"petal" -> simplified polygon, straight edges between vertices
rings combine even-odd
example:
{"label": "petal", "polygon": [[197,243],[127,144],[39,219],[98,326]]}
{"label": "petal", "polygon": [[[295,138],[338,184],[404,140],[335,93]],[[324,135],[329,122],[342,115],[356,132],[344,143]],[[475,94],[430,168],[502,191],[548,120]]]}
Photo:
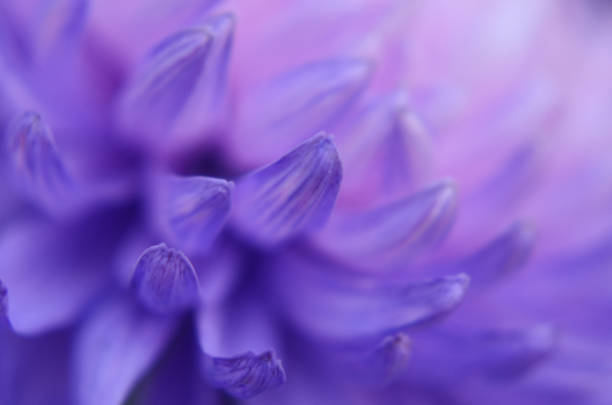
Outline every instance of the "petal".
{"label": "petal", "polygon": [[189,177],[163,176],[157,179],[152,198],[154,200],[153,219],[164,236],[175,245],[185,250],[189,253],[205,253],[222,228],[229,214],[233,184],[224,180],[208,177],[195,176]]}
{"label": "petal", "polygon": [[8,299],[7,296],[7,290],[5,286],[3,284],[1,279],[0,282],[0,317],[2,317],[6,316],[7,312]]}
{"label": "petal", "polygon": [[397,92],[376,101],[355,113],[349,124],[338,130],[339,151],[345,168],[345,176],[339,198],[341,203],[351,207],[368,205],[377,200],[403,196],[421,186],[427,177],[432,158],[430,140],[425,128],[419,117],[408,108],[407,96],[403,93]]}
{"label": "petal", "polygon": [[531,252],[534,241],[534,231],[529,225],[522,223],[516,223],[512,227],[474,254],[462,261],[459,267],[470,274],[475,284],[488,283],[493,282],[516,270],[525,264]]}
{"label": "petal", "polygon": [[114,238],[115,234],[99,224],[93,226],[83,223],[75,227],[54,227],[42,224],[22,224],[14,226],[6,231],[0,241],[0,255],[2,262],[0,269],[0,278],[6,287],[7,314],[12,326],[18,333],[31,334],[43,332],[69,323],[79,315],[86,305],[109,281],[107,272],[106,253],[113,243],[106,238]]}
{"label": "petal", "polygon": [[18,182],[24,185],[28,192],[45,204],[60,205],[72,191],[74,186],[72,178],[69,174],[59,154],[50,128],[36,112],[25,112],[14,119],[8,126],[6,136],[8,143],[8,148]]}
{"label": "petal", "polygon": [[203,28],[190,28],[170,36],[155,47],[124,89],[119,103],[118,118],[121,127],[131,136],[159,136],[168,132],[192,93],[193,89],[204,69],[212,43],[212,39],[209,33]]}
{"label": "petal", "polygon": [[196,320],[199,340],[202,351],[202,368],[205,378],[210,384],[227,392],[236,398],[249,398],[285,383],[286,379],[284,368],[272,349],[276,342],[269,313],[262,307],[260,302],[253,297],[246,299],[234,299],[231,304],[217,307],[208,307],[200,310]]}
{"label": "petal", "polygon": [[199,301],[199,282],[194,268],[189,260],[182,252],[169,248],[162,243],[146,249],[138,259],[133,274],[130,284],[130,289],[143,305],[151,311],[162,314],[175,313],[190,308]]}
{"label": "petal", "polygon": [[288,151],[312,134],[322,130],[326,130],[346,112],[358,98],[367,85],[371,74],[371,63],[357,59],[338,59],[314,62],[304,65],[277,78],[261,88],[247,95],[241,107],[238,132],[239,142],[235,145],[238,154],[250,164],[260,164]]}
{"label": "petal", "polygon": [[268,351],[258,355],[248,352],[232,358],[206,357],[204,367],[210,383],[216,387],[224,389],[231,395],[238,398],[249,398],[261,393],[266,390],[275,387],[284,383],[286,379],[282,365],[273,352]]}
{"label": "petal", "polygon": [[153,363],[166,345],[173,332],[175,324],[172,319],[157,317],[147,314],[128,300],[117,296],[106,301],[89,316],[79,332],[76,341],[74,364],[75,397],[79,405],[117,405],[122,404],[131,389]]}
{"label": "petal", "polygon": [[89,4],[89,0],[63,0],[59,1],[41,1],[39,7],[38,17],[33,24],[34,30],[33,38],[36,55],[42,60],[59,47],[64,45],[76,39],[82,31],[88,14]]}
{"label": "petal", "polygon": [[476,339],[475,345],[480,352],[480,365],[488,377],[498,379],[516,378],[524,374],[552,354],[556,347],[558,333],[555,328],[547,324],[542,324],[531,327],[513,330],[504,330],[494,331],[483,334]]}
{"label": "petal", "polygon": [[263,245],[272,245],[310,232],[320,227],[327,221],[335,202],[342,176],[342,169],[336,148],[329,136],[322,133],[313,137],[276,162],[246,176],[237,183],[235,198],[234,223],[250,237]]}
{"label": "petal", "polygon": [[456,192],[453,184],[445,182],[383,207],[356,214],[340,214],[332,219],[317,242],[319,246],[336,257],[358,268],[367,269],[377,269],[403,266],[418,255],[431,249],[447,232],[453,222],[455,211]]}
{"label": "petal", "polygon": [[469,283],[469,277],[464,274],[452,275],[419,282],[364,276],[356,276],[353,270],[338,267],[333,263],[295,255],[291,257],[286,257],[275,264],[274,271],[269,274],[270,280],[279,299],[279,307],[283,309],[290,320],[307,333],[331,340],[350,341],[380,337],[438,317],[454,309],[463,299]]}

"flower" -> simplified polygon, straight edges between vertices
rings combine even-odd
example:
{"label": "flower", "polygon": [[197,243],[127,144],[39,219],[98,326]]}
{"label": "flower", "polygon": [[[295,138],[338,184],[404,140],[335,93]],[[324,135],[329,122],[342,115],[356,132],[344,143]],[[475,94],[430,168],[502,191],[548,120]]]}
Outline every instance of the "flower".
{"label": "flower", "polygon": [[140,0],[130,2],[73,0],[5,0],[0,7],[0,111],[2,194],[0,205],[0,403],[70,405],[247,403],[256,404],[486,404],[492,402],[530,404],[605,404],[611,402],[607,312],[612,298],[607,282],[610,190],[607,142],[610,100],[610,31],[605,8],[596,2],[447,0],[405,2],[393,0],[282,1]]}

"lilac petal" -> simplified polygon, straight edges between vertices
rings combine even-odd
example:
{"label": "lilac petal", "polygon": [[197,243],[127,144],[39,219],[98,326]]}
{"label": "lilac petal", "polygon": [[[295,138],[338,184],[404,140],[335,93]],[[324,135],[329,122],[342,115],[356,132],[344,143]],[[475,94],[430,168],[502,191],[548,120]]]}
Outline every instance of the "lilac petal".
{"label": "lilac petal", "polygon": [[411,342],[408,336],[403,333],[394,334],[386,336],[380,340],[374,348],[361,353],[347,363],[343,365],[345,374],[352,374],[357,383],[367,386],[381,387],[389,384],[396,380],[406,368],[408,364],[411,352]]}
{"label": "lilac petal", "polygon": [[60,46],[65,45],[69,42],[77,38],[82,31],[88,13],[89,5],[89,0],[63,0],[59,1],[47,0],[41,2],[39,13],[37,20],[33,25],[35,30],[34,36],[36,52],[41,59],[54,51]]}
{"label": "lilac petal", "polygon": [[122,128],[131,135],[147,135],[147,133],[158,136],[169,131],[173,123],[190,96],[205,66],[212,43],[212,39],[209,33],[203,28],[191,28],[177,33],[166,39],[156,46],[125,88],[119,104],[118,118]]}
{"label": "lilac petal", "polygon": [[286,380],[285,371],[280,361],[271,349],[276,343],[269,313],[261,305],[255,298],[244,300],[237,299],[223,306],[202,308],[199,312],[196,321],[200,346],[202,350],[202,368],[205,379],[212,385],[226,391],[236,398],[249,398],[284,384]]}
{"label": "lilac petal", "polygon": [[153,363],[167,344],[174,330],[175,324],[172,319],[156,317],[141,310],[125,298],[115,297],[106,301],[87,318],[77,336],[74,361],[75,396],[78,404],[85,405],[119,405],[123,402],[131,389]]}
{"label": "lilac petal", "polygon": [[358,268],[369,269],[389,268],[403,266],[417,255],[432,248],[446,233],[453,222],[455,211],[456,192],[453,184],[445,182],[388,205],[357,214],[349,214],[333,217],[318,241],[319,246],[336,257]]}
{"label": "lilac petal", "polygon": [[27,191],[45,203],[59,205],[72,191],[74,184],[59,154],[50,129],[37,113],[31,112],[25,112],[13,120],[8,126],[6,136],[8,143],[8,148],[18,180],[26,187]]}
{"label": "lilac petal", "polygon": [[274,163],[248,175],[237,183],[234,206],[234,223],[256,241],[264,245],[271,245],[311,232],[325,224],[335,203],[342,177],[342,169],[336,148],[330,136],[322,133],[313,137]]}
{"label": "lilac petal", "polygon": [[313,133],[327,129],[351,107],[368,84],[371,72],[371,66],[369,62],[357,59],[340,59],[320,61],[304,65],[273,80],[262,88],[247,96],[242,106],[239,132],[240,142],[236,147],[240,149],[238,152],[253,163],[260,164],[290,150]]}
{"label": "lilac petal", "polygon": [[291,321],[308,333],[328,339],[344,341],[348,340],[367,339],[388,334],[438,317],[454,309],[462,302],[469,283],[469,277],[464,274],[451,275],[419,282],[354,275],[353,270],[338,268],[336,264],[296,256],[285,258],[275,265],[275,271],[271,272],[270,279],[283,309]]}
{"label": "lilac petal", "polygon": [[286,378],[280,361],[273,352],[268,351],[258,355],[250,352],[231,358],[207,357],[206,358],[204,367],[209,378],[209,383],[216,387],[225,389],[231,395],[238,398],[249,398],[261,393],[270,388],[275,387],[285,382]]}
{"label": "lilac petal", "polygon": [[345,176],[339,198],[341,203],[353,206],[371,202],[375,198],[385,197],[385,199],[404,195],[422,185],[431,164],[431,155],[429,137],[419,117],[408,108],[406,95],[398,92],[386,97],[355,113],[354,119],[339,132],[339,149],[345,169]]}
{"label": "lilac petal", "polygon": [[133,274],[130,284],[130,289],[144,306],[154,312],[162,314],[175,313],[190,308],[199,301],[199,282],[195,271],[189,260],[184,254],[161,243],[146,249],[138,259]]}
{"label": "lilac petal", "polygon": [[529,225],[522,223],[516,223],[511,228],[477,252],[463,261],[460,265],[460,268],[471,274],[475,283],[479,284],[483,283],[493,282],[506,275],[513,272],[525,264],[532,249],[534,238],[534,234],[533,230]]}
{"label": "lilac petal", "polygon": [[16,332],[24,334],[33,334],[43,332],[69,323],[79,315],[86,305],[105,285],[108,280],[104,260],[97,255],[103,243],[104,235],[99,235],[95,241],[87,235],[105,231],[84,227],[81,233],[74,229],[56,228],[39,224],[20,224],[6,231],[0,241],[0,255],[2,262],[0,269],[0,278],[6,287],[7,293],[5,299],[8,319]]}
{"label": "lilac petal", "polygon": [[480,351],[480,365],[487,377],[498,379],[515,378],[524,374],[545,359],[549,357],[556,347],[558,331],[550,325],[542,324],[531,327],[514,330],[503,330],[486,333],[475,340],[475,350]]}
{"label": "lilac petal", "polygon": [[230,208],[233,183],[220,179],[196,176],[191,177],[164,176],[158,178],[154,191],[155,206],[153,212],[153,217],[164,236],[174,244],[190,253],[205,253],[223,226],[229,214]]}

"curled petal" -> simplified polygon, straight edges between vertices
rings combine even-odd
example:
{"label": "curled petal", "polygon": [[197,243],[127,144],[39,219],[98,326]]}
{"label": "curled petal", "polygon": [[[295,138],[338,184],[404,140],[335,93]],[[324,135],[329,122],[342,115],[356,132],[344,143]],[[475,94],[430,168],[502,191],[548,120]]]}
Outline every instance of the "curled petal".
{"label": "curled petal", "polygon": [[287,257],[275,265],[275,270],[270,276],[276,292],[289,319],[308,333],[334,340],[348,340],[367,339],[388,334],[433,319],[454,309],[463,299],[469,283],[469,277],[464,274],[452,275],[420,282],[356,276],[348,269],[341,269],[330,263],[316,262],[297,257]]}
{"label": "curled petal", "polygon": [[550,355],[556,347],[557,337],[557,329],[547,324],[540,324],[532,327],[514,330],[504,330],[488,332],[476,339],[474,352],[481,350],[481,361],[485,374],[491,378],[501,379],[520,377]]}
{"label": "curled petal", "polygon": [[371,63],[357,59],[339,59],[316,62],[304,65],[273,80],[262,88],[248,95],[242,106],[239,133],[240,141],[237,146],[239,153],[252,163],[260,164],[290,150],[313,133],[328,129],[351,107],[368,84],[371,72]]}
{"label": "curled petal", "polygon": [[164,314],[177,312],[189,308],[199,301],[199,284],[197,276],[193,267],[189,260],[184,254],[161,243],[145,250],[137,261],[130,284],[130,288],[143,305],[154,312]]}
{"label": "curled petal", "polygon": [[342,176],[342,169],[336,148],[330,136],[322,133],[313,137],[276,162],[248,175],[237,183],[235,201],[234,223],[258,242],[264,245],[272,245],[307,233],[320,227],[327,221],[336,200]]}
{"label": "curled petal", "polygon": [[73,179],[69,174],[56,147],[51,130],[38,114],[33,112],[25,112],[14,119],[8,126],[6,136],[8,143],[8,148],[17,178],[35,198],[39,198],[43,203],[59,205],[73,189]]}
{"label": "curled petal", "polygon": [[358,268],[370,269],[389,268],[405,265],[407,261],[419,254],[430,249],[445,235],[454,220],[456,191],[452,183],[445,182],[388,205],[361,213],[334,216],[318,241],[320,247],[342,260]]}
{"label": "curled petal", "polygon": [[206,30],[201,28],[191,28],[177,33],[166,39],[156,46],[124,90],[119,106],[118,117],[121,127],[132,135],[140,135],[150,133],[157,136],[169,131],[175,120],[188,100],[205,66],[212,43],[212,38]]}
{"label": "curled petal", "polygon": [[214,386],[225,390],[234,397],[241,398],[249,398],[261,393],[268,389],[276,387],[282,384],[286,381],[286,377],[282,365],[279,360],[273,352],[268,351],[259,355],[249,352],[243,354],[232,358],[206,357],[204,361],[204,367],[205,373],[209,378],[209,382]]}
{"label": "curled petal", "polygon": [[340,203],[353,207],[374,202],[382,197],[386,200],[403,195],[420,187],[426,178],[432,157],[429,135],[419,117],[409,109],[406,95],[399,92],[383,98],[355,113],[354,119],[339,131],[339,149],[345,169],[345,176],[339,198]]}
{"label": "curled petal", "polygon": [[233,301],[220,306],[210,306],[200,309],[196,321],[200,346],[202,352],[201,361],[204,378],[212,385],[225,391],[238,398],[248,398],[284,384],[286,380],[285,372],[282,364],[271,348],[277,343],[269,313],[254,297],[235,297]]}
{"label": "curled petal", "polygon": [[74,368],[75,394],[78,405],[121,405],[126,398],[130,390],[153,363],[166,345],[174,329],[174,322],[170,319],[152,316],[132,304],[129,300],[118,297],[113,297],[105,302],[88,317],[77,336]]}
{"label": "curled petal", "polygon": [[175,244],[188,252],[202,253],[206,251],[221,229],[229,215],[233,183],[220,179],[196,176],[190,177],[164,176],[158,179],[154,192],[155,205],[153,215],[154,221],[158,222],[158,226],[165,236]]}
{"label": "curled petal", "polygon": [[532,228],[526,224],[522,223],[517,223],[497,238],[477,252],[463,261],[460,267],[470,274],[471,274],[475,283],[488,282],[494,281],[516,270],[525,264],[532,249],[534,238],[534,233]]}

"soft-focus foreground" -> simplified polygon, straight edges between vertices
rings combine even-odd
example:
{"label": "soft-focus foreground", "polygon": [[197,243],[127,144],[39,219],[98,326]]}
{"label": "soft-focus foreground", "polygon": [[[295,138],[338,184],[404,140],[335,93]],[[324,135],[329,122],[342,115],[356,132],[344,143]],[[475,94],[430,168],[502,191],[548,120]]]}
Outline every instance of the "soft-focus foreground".
{"label": "soft-focus foreground", "polygon": [[612,403],[612,151],[612,7],[601,0],[4,0],[0,1],[0,404],[13,405],[362,405],[373,404],[450,405],[608,405]]}

